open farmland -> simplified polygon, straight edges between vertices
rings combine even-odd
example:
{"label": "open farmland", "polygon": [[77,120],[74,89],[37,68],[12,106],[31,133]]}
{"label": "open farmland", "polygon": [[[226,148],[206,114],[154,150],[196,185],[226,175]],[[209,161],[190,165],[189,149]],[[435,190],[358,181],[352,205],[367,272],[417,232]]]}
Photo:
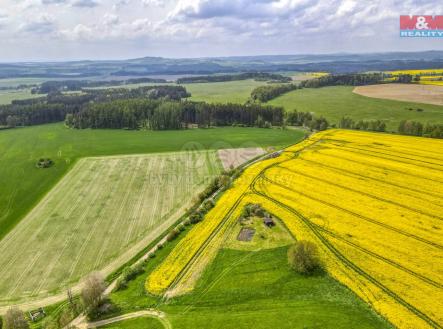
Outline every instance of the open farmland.
{"label": "open farmland", "polygon": [[[443,107],[436,105],[371,98],[359,95],[353,93],[354,87],[350,86],[333,86],[335,87],[311,88],[307,88],[290,92],[275,99],[269,102],[270,105],[279,106],[283,106],[288,111],[294,110],[313,113],[317,116],[322,116],[329,120],[330,124],[338,124],[340,120],[343,116],[350,116],[354,121],[363,120],[382,120],[386,122],[387,127],[387,131],[397,131],[399,124],[402,120],[412,120],[424,123],[443,123]],[[416,109],[421,109],[424,111],[416,111]]]}
{"label": "open farmland", "polygon": [[178,219],[196,194],[207,185],[210,180],[221,171],[221,167],[215,151],[199,151],[126,156],[87,158],[80,160],[75,166],[24,219],[0,242],[0,303],[19,300],[25,297],[41,297],[78,282],[84,276],[94,270],[102,270],[107,274],[128,260],[147,245]]}
{"label": "open farmland", "polygon": [[443,250],[442,235],[443,142],[438,140],[351,131],[331,130],[315,135],[303,142],[287,149],[281,156],[260,162],[249,167],[208,213],[202,223],[196,225],[177,245],[168,256],[146,280],[146,290],[156,294],[181,295],[194,289],[205,268],[216,256],[247,203],[259,203],[283,222],[295,238],[313,240],[320,248],[323,261],[328,272],[395,325],[402,328],[442,328]]}
{"label": "open farmland", "polygon": [[431,85],[411,84],[379,84],[377,85],[360,86],[355,88],[353,92],[360,95],[373,98],[389,99],[394,100],[439,105],[443,105],[443,87]]}
{"label": "open farmland", "polygon": [[[48,124],[38,126],[0,131],[0,183],[0,239],[4,237],[72,167],[79,159],[84,157],[129,154],[135,154],[180,151],[188,145],[201,149],[215,149],[228,148],[282,146],[289,145],[301,139],[305,133],[298,130],[284,130],[248,128],[191,129],[180,131],[135,131],[113,130],[76,130],[68,129],[62,124]],[[55,162],[54,166],[46,170],[36,169],[35,162],[42,157],[49,157]]]}
{"label": "open farmland", "polygon": [[0,90],[0,105],[9,104],[14,100],[19,100],[35,98],[45,96],[43,95],[35,94],[31,94],[30,90],[25,89],[27,90]]}
{"label": "open farmland", "polygon": [[203,101],[211,103],[244,103],[248,100],[253,89],[259,86],[266,85],[266,81],[243,80],[238,81],[221,82],[207,83],[198,83],[184,84],[186,90],[192,94],[191,101]]}

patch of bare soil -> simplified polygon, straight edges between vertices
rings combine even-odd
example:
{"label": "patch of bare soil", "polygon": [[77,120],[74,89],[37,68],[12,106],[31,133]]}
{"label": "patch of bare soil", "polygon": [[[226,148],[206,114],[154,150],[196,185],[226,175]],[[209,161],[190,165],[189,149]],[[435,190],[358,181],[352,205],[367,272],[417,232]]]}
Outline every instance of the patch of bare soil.
{"label": "patch of bare soil", "polygon": [[353,92],[360,95],[373,98],[377,98],[393,100],[404,101],[437,105],[443,105],[443,86],[412,84],[380,84],[378,85],[360,86],[355,88]]}
{"label": "patch of bare soil", "polygon": [[229,170],[231,167],[235,168],[248,161],[252,159],[265,153],[265,151],[261,148],[241,148],[237,149],[224,149],[218,151],[218,155],[222,163],[225,170]]}

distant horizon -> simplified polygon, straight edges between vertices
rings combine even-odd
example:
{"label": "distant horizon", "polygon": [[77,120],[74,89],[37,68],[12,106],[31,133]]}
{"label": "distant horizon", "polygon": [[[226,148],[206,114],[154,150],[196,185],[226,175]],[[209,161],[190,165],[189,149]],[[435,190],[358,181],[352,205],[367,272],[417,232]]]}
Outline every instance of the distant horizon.
{"label": "distant horizon", "polygon": [[332,56],[373,55],[405,54],[413,54],[430,53],[434,52],[443,54],[443,50],[435,49],[428,49],[426,50],[403,51],[401,50],[395,51],[361,52],[348,52],[344,51],[340,52],[308,53],[292,53],[254,54],[215,56],[189,57],[157,56],[152,56],[148,55],[144,56],[113,58],[103,58],[99,59],[89,58],[82,58],[66,60],[61,59],[55,60],[51,59],[33,60],[4,61],[0,60],[0,64],[30,64],[35,63],[39,64],[52,63],[86,62],[90,61],[93,62],[124,61],[138,60],[150,58],[157,59],[184,60],[202,60],[206,59],[210,60],[217,59],[242,58],[255,58],[276,57],[319,56]]}

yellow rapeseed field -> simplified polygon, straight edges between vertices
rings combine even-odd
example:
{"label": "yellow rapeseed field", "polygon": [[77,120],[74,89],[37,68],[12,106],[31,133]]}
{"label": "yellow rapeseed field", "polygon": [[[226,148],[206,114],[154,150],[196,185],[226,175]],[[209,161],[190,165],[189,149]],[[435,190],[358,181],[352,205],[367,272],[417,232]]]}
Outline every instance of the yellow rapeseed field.
{"label": "yellow rapeseed field", "polygon": [[175,289],[177,294],[189,291],[206,265],[210,262],[246,203],[259,203],[270,212],[281,219],[296,239],[312,240],[319,246],[326,269],[334,277],[348,287],[396,326],[400,328],[443,328],[443,320],[443,177],[443,141],[439,140],[384,134],[339,130],[329,130],[314,135],[310,138],[285,150],[279,157],[266,160],[249,167],[217,203],[202,223],[196,225],[148,279],[146,285],[148,291],[159,294]]}
{"label": "yellow rapeseed field", "polygon": [[406,74],[413,75],[421,75],[419,76],[425,75],[423,76],[436,75],[443,74],[443,69],[423,69],[419,70],[407,70],[389,71],[384,73],[390,74],[395,76],[402,75],[408,75]]}

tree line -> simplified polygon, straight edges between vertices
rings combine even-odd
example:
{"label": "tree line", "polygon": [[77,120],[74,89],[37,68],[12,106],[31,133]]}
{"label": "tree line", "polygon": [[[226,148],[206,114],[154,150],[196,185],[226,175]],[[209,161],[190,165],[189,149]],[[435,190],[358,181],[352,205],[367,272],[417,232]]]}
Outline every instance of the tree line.
{"label": "tree line", "polygon": [[287,113],[286,120],[286,125],[297,126],[303,126],[308,128],[312,130],[319,130],[319,131],[327,129],[330,126],[328,121],[322,117],[316,118],[312,113],[308,112],[299,112],[295,110],[294,111]]}
{"label": "tree line", "polygon": [[97,90],[90,90],[81,94],[73,94],[51,93],[46,96],[33,99],[17,100],[7,105],[0,105],[0,126],[10,127],[35,125],[47,123],[59,122],[65,120],[66,115],[79,112],[90,103],[96,104],[124,99],[154,99],[179,100],[190,96],[183,86],[151,86],[132,89],[121,88]]}
{"label": "tree line", "polygon": [[247,73],[236,74],[216,75],[210,75],[189,77],[185,77],[177,79],[177,84],[194,83],[198,83],[221,82],[233,81],[253,79],[256,81],[262,81],[285,82],[290,82],[292,78],[277,74],[261,72],[249,72]]}
{"label": "tree line", "polygon": [[339,128],[346,129],[352,129],[369,131],[384,132],[386,131],[386,123],[380,120],[366,120],[354,121],[352,118],[348,117],[342,117],[339,123]]}
{"label": "tree line", "polygon": [[126,100],[119,100],[103,103],[91,103],[75,113],[69,113],[66,117],[66,125],[73,128],[99,128],[132,129],[166,130],[171,129],[182,129],[195,125],[202,128],[217,126],[227,126],[238,125],[251,127],[256,126],[260,127],[281,126],[284,122],[284,109],[280,107],[264,106],[257,104],[212,104],[201,102],[156,100],[142,99],[130,99]]}
{"label": "tree line", "polygon": [[443,138],[443,124],[434,124],[428,123],[425,125],[419,122],[410,120],[404,120],[399,123],[398,131],[399,133],[405,135],[420,136],[434,138]]}
{"label": "tree line", "polygon": [[340,86],[344,85],[351,86],[358,86],[376,84],[383,83],[386,75],[382,73],[368,73],[366,74],[348,74],[332,75],[328,75],[309,80],[305,80],[300,83],[300,87],[305,88],[316,88],[328,86]]}
{"label": "tree line", "polygon": [[75,80],[53,81],[47,81],[42,83],[31,90],[32,94],[45,94],[57,92],[68,91],[80,91],[84,89],[101,87],[105,87],[120,86],[129,84],[152,83],[167,83],[166,79],[142,78],[131,78],[133,79],[121,80],[104,80],[100,81],[82,80]]}
{"label": "tree line", "polygon": [[251,98],[253,101],[266,102],[275,98],[281,95],[290,91],[298,89],[297,85],[293,84],[274,84],[272,85],[261,86],[254,89],[251,93]]}

